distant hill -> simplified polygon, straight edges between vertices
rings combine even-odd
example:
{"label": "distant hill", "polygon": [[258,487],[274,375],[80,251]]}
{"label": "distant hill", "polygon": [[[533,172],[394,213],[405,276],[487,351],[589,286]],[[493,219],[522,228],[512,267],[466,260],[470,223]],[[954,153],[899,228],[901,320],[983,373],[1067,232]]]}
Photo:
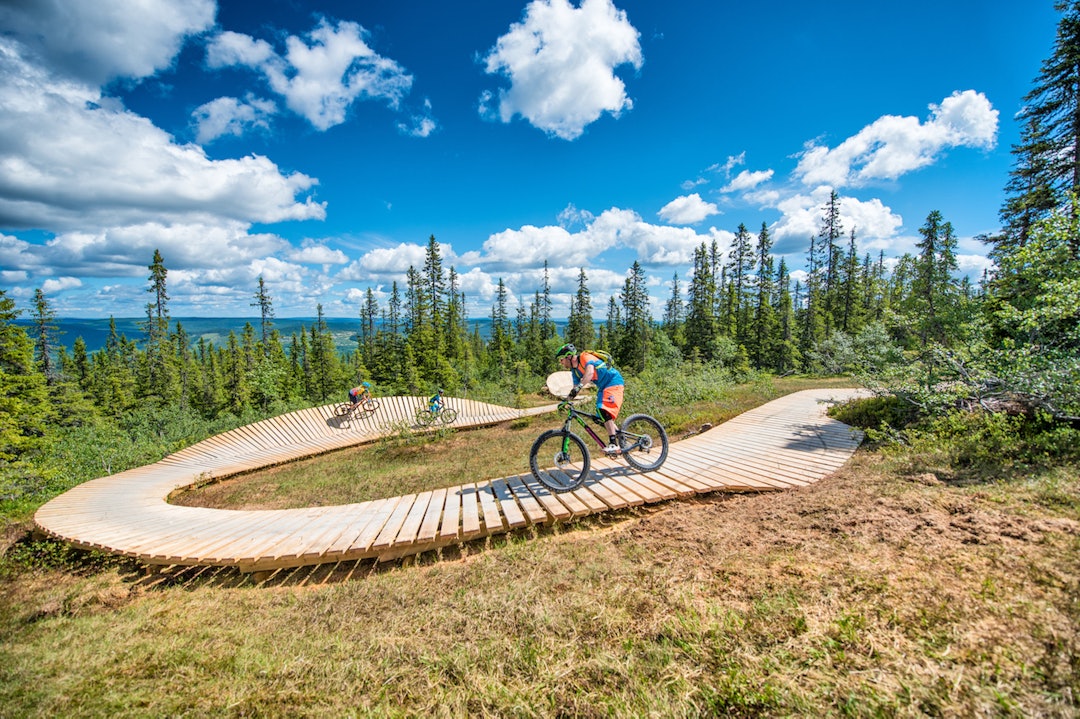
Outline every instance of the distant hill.
{"label": "distant hill", "polygon": [[[194,345],[202,338],[215,345],[225,345],[230,330],[241,335],[246,323],[250,323],[259,333],[259,318],[230,318],[176,317],[170,319],[170,328],[174,330],[177,323],[181,324]],[[54,339],[70,351],[75,339],[82,337],[90,353],[103,349],[109,334],[109,318],[99,319],[56,319],[55,324],[59,329]],[[360,325],[360,318],[326,318],[325,322],[333,336],[335,345],[339,351],[348,351],[355,348]],[[275,318],[273,328],[280,332],[287,347],[290,336],[304,328],[308,332],[317,319],[313,317],[298,318]],[[144,337],[143,326],[146,318],[115,318],[117,332],[141,344]],[[480,335],[486,338],[490,336],[490,318],[477,318],[468,320],[469,332],[479,328]],[[14,322],[30,330],[33,323],[24,317]],[[565,325],[565,320],[555,320],[560,333]]]}

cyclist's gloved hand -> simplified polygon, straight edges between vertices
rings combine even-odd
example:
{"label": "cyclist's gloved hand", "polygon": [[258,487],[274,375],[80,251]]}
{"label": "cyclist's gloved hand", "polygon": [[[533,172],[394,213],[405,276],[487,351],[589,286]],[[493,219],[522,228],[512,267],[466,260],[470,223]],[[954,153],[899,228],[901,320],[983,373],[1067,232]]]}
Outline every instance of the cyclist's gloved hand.
{"label": "cyclist's gloved hand", "polygon": [[568,402],[569,401],[573,401],[577,395],[579,391],[579,387],[574,386],[570,391],[566,398]]}

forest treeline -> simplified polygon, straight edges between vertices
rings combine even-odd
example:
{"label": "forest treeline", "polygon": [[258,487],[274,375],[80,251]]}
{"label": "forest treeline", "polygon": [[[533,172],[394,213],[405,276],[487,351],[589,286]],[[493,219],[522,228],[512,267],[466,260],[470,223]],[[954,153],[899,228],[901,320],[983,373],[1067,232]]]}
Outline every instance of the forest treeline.
{"label": "forest treeline", "polygon": [[[368,289],[358,318],[355,348],[345,354],[336,351],[320,307],[311,326],[283,337],[274,327],[273,295],[261,276],[251,298],[259,319],[217,346],[200,339],[193,344],[180,322],[170,321],[167,267],[159,251],[148,267],[148,301],[142,336],[133,339],[117,333],[114,322],[104,348],[90,354],[79,337],[70,354],[57,342],[55,316],[43,292],[37,292],[20,372],[43,389],[47,406],[62,396],[66,421],[79,421],[71,407],[113,418],[143,407],[177,406],[212,421],[223,414],[267,413],[282,405],[324,403],[341,398],[350,386],[369,380],[381,394],[419,394],[440,387],[453,394],[525,392],[557,368],[553,350],[563,342],[609,350],[624,373],[635,375],[653,363],[675,371],[685,363],[714,365],[737,373],[755,370],[778,374],[844,371],[830,347],[852,341],[892,342],[897,351],[924,350],[932,343],[950,345],[986,293],[957,275],[955,230],[935,211],[920,229],[919,255],[903,255],[888,272],[884,256],[858,255],[855,229],[842,228],[836,192],[823,209],[821,231],[809,241],[807,282],[792,282],[786,263],[773,257],[768,226],[753,234],[740,225],[730,248],[703,244],[695,251],[693,271],[685,282],[675,275],[662,318],[652,317],[646,272],[637,261],[629,268],[623,287],[596,316],[584,268],[580,270],[563,333],[556,332],[547,268],[531,300],[510,308],[506,287],[500,279],[487,337],[469,327],[455,267],[444,268],[439,243],[430,236],[422,268],[410,267],[404,287],[393,284],[384,307]],[[6,334],[17,334],[11,300],[3,299]],[[15,436],[1,451],[12,457],[20,444]]]}

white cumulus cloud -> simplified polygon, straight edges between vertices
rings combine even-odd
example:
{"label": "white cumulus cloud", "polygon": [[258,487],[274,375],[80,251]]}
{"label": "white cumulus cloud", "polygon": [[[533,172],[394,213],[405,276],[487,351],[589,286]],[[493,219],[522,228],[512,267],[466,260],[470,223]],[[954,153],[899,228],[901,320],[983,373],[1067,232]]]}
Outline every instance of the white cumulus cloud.
{"label": "white cumulus cloud", "polygon": [[[778,253],[805,252],[811,237],[818,236],[823,222],[824,208],[829,200],[831,188],[823,186],[808,194],[798,194],[786,197],[775,206],[782,214],[781,219],[770,228]],[[903,224],[902,217],[883,204],[880,199],[861,200],[847,196],[840,196],[840,221],[846,237],[854,228],[859,247],[864,250],[876,247],[890,246]]]}
{"label": "white cumulus cloud", "polygon": [[510,89],[499,89],[497,99],[488,91],[481,99],[481,114],[507,123],[517,114],[545,133],[572,141],[605,112],[617,117],[623,110],[633,107],[623,82],[613,70],[626,63],[639,70],[643,63],[638,31],[631,25],[625,12],[617,9],[610,0],[585,0],[576,8],[566,0],[533,0],[526,9],[524,19],[512,25],[507,33],[500,37],[484,59],[486,73],[503,75],[510,80]]}
{"label": "white cumulus cloud", "polygon": [[679,197],[666,204],[657,214],[668,223],[683,225],[695,224],[713,215],[719,214],[719,210],[714,203],[704,201],[697,192],[689,195]]}
{"label": "white cumulus cloud", "polygon": [[725,186],[721,190],[721,192],[735,192],[751,190],[765,182],[769,181],[774,175],[774,171],[770,169],[761,171],[751,171],[745,170],[741,172]]}
{"label": "white cumulus cloud", "polygon": [[196,140],[201,144],[205,144],[225,135],[241,136],[251,129],[270,129],[270,119],[277,111],[277,106],[271,101],[250,96],[242,100],[232,97],[220,97],[202,105],[194,110],[192,115],[196,130]]}
{"label": "white cumulus cloud", "polygon": [[228,30],[214,38],[207,50],[207,64],[212,68],[241,65],[260,72],[273,91],[282,96],[289,109],[304,117],[317,129],[324,130],[344,122],[351,104],[361,99],[382,99],[395,109],[411,88],[413,78],[398,63],[375,52],[365,41],[366,31],[357,23],[345,21],[332,25],[323,19],[306,37],[288,36],[284,55],[279,55],[268,42]]}
{"label": "white cumulus cloud", "polygon": [[238,159],[210,160],[198,145],[181,145],[145,118],[104,101],[97,89],[56,78],[46,70],[26,62],[11,42],[0,38],[0,102],[6,109],[0,116],[0,225],[37,227],[60,230],[162,221],[206,220],[209,216],[264,222],[325,217],[325,206],[308,198],[297,203],[296,196],[309,190],[317,181],[300,173],[284,175],[270,159],[254,155]]}
{"label": "white cumulus cloud", "polygon": [[930,104],[930,116],[923,123],[916,117],[883,116],[833,149],[810,142],[802,152],[795,173],[805,185],[858,186],[877,179],[891,180],[932,163],[948,148],[962,146],[989,149],[995,147],[999,113],[982,93],[967,89],[945,98],[940,105]]}
{"label": "white cumulus cloud", "polygon": [[217,7],[215,0],[140,0],[135,8],[129,0],[95,0],[91,2],[70,2],[63,0],[34,0],[30,2],[0,2],[0,28],[17,38],[37,61],[50,66],[59,74],[97,85],[115,78],[145,78],[171,65],[185,38],[208,29],[213,25]]}

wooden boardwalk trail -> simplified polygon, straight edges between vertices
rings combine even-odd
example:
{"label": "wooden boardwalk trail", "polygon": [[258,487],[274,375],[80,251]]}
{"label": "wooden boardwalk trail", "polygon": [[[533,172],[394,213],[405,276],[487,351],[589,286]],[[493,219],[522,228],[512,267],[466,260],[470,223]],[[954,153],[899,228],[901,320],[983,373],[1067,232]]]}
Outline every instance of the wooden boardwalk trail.
{"label": "wooden boardwalk trail", "polygon": [[[347,505],[279,510],[227,510],[169,505],[167,496],[183,487],[371,441],[393,430],[398,422],[412,423],[417,407],[426,403],[423,397],[384,397],[377,412],[343,427],[333,416],[333,405],[293,412],[214,436],[149,465],[83,483],[43,505],[33,518],[40,531],[76,546],[132,557],[151,565],[234,566],[246,572],[373,558],[388,560],[533,525],[550,524],[590,514],[718,491],[771,491],[807,485],[831,474],[847,461],[861,440],[861,433],[825,416],[826,402],[851,398],[858,390],[834,389],[801,391],[773,401],[700,434],[671,444],[668,459],[660,469],[642,473],[594,452],[592,475],[579,490],[554,495],[528,475],[481,479],[464,485]],[[554,406],[519,410],[450,397],[446,403],[460,412],[454,426],[482,426],[554,410]]]}

